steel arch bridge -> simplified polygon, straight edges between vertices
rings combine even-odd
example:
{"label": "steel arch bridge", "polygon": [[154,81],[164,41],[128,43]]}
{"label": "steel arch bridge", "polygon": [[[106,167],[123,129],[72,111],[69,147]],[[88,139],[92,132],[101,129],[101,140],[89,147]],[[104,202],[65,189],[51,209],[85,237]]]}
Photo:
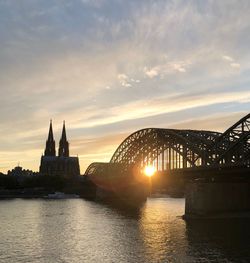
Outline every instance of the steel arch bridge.
{"label": "steel arch bridge", "polygon": [[148,165],[154,166],[157,171],[190,170],[200,167],[204,169],[208,168],[235,167],[239,166],[250,167],[250,114],[248,114],[222,133],[210,131],[188,130],[149,128],[136,131],[130,135],[118,146],[109,163],[92,163],[86,170],[85,175],[104,174],[116,173],[125,174],[136,167],[139,170]]}

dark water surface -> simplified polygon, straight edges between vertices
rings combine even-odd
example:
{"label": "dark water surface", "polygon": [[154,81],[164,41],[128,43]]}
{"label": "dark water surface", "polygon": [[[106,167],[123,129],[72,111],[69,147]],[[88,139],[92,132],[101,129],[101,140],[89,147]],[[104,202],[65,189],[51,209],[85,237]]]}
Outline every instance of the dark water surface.
{"label": "dark water surface", "polygon": [[179,217],[184,214],[184,199],[158,198],[150,198],[140,210],[136,211],[115,208],[105,205],[80,199],[64,200],[27,200],[17,199],[0,201],[0,262],[13,263],[29,263],[54,263],[59,262],[66,263],[95,262],[99,263],[110,262],[210,262],[250,262],[250,221],[241,219],[215,220],[194,220],[190,222],[186,222]]}

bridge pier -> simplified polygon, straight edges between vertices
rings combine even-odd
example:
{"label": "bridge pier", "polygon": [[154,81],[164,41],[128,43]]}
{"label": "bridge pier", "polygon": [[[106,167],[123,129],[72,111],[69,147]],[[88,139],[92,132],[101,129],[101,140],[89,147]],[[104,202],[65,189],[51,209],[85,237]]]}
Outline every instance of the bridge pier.
{"label": "bridge pier", "polygon": [[250,184],[247,182],[213,182],[194,182],[188,183],[186,187],[185,200],[185,213],[184,218],[209,217],[219,216],[224,215],[236,215],[242,213],[249,212],[250,216]]}

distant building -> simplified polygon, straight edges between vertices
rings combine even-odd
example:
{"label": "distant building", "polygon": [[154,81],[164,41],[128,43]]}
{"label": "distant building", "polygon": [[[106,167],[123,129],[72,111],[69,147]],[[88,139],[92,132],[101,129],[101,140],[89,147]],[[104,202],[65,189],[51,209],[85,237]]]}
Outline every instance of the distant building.
{"label": "distant building", "polygon": [[17,166],[11,170],[10,169],[7,173],[7,175],[16,177],[20,177],[35,176],[39,174],[36,172],[31,171],[33,170],[24,169],[20,166],[19,165]]}
{"label": "distant building", "polygon": [[46,142],[46,147],[44,153],[41,158],[40,173],[44,175],[58,175],[67,177],[71,177],[80,175],[79,161],[78,157],[69,157],[69,144],[66,136],[65,121],[63,124],[62,135],[59,144],[58,156],[56,156],[55,140],[53,136],[52,121],[50,123],[48,138]]}

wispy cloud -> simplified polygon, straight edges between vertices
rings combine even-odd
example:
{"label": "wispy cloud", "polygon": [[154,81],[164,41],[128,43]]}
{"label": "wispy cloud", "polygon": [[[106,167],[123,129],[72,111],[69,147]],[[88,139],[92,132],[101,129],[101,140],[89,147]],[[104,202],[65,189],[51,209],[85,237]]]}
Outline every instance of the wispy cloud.
{"label": "wispy cloud", "polygon": [[118,76],[117,77],[121,85],[125,87],[131,87],[133,86],[129,83],[129,79],[127,75],[125,74],[118,74]]}
{"label": "wispy cloud", "polygon": [[224,55],[224,56],[221,57],[226,61],[233,62],[234,60],[232,57]]}
{"label": "wispy cloud", "polygon": [[226,61],[228,61],[230,66],[233,68],[235,68],[239,69],[240,68],[240,64],[236,62],[235,61],[232,57],[228,56],[222,56],[222,58]]}
{"label": "wispy cloud", "polygon": [[146,76],[150,77],[148,78],[153,78],[159,76],[164,79],[165,75],[176,73],[182,73],[186,72],[188,65],[192,64],[190,62],[186,62],[182,61],[180,62],[171,62],[164,64],[155,66],[150,68],[146,67],[143,69]]}
{"label": "wispy cloud", "polygon": [[[11,167],[17,159],[22,160],[27,167],[37,168],[47,133],[47,124],[50,117],[55,120],[55,130],[59,135],[62,120],[66,119],[69,123],[72,152],[81,154],[82,170],[90,162],[97,159],[104,160],[114,149],[114,145],[121,139],[118,135],[124,130],[124,134],[140,126],[165,125],[178,122],[185,124],[181,116],[187,118],[192,115],[199,120],[209,118],[211,112],[221,113],[223,117],[228,112],[234,116],[246,112],[250,105],[249,87],[250,83],[250,62],[249,44],[250,40],[249,1],[239,0],[197,2],[175,1],[139,1],[91,0],[61,1],[21,1],[0,1],[0,15],[2,22],[0,29],[0,87],[1,91],[0,102],[0,145],[3,151],[0,157],[1,167]],[[91,137],[95,141],[95,135],[98,145],[93,152],[87,150],[87,146],[92,147],[86,140]],[[111,136],[107,141],[111,146],[110,148],[100,137]],[[218,122],[211,122],[211,129],[218,128]],[[113,144],[111,134],[118,134]],[[169,117],[167,124],[161,116]],[[204,108],[206,112],[196,112]]]}

